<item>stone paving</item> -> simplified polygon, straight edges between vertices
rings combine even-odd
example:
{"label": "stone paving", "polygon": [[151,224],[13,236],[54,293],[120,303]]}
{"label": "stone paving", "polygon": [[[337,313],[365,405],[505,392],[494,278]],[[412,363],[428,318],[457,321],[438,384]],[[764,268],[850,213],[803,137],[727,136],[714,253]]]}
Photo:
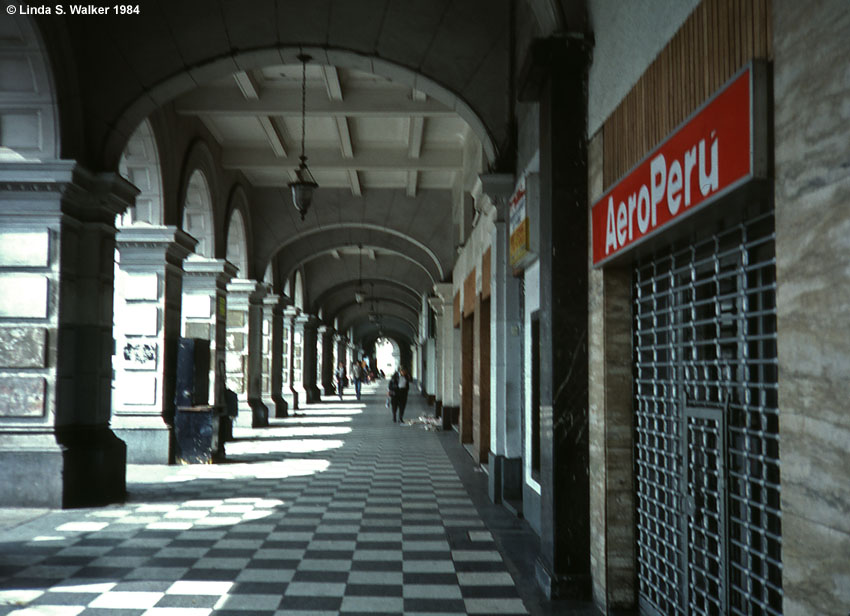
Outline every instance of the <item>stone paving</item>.
{"label": "stone paving", "polygon": [[0,615],[111,616],[194,616],[344,614],[528,614],[503,557],[448,458],[438,436],[416,420],[425,407],[413,394],[405,425],[393,424],[379,385],[365,387],[361,402],[348,395],[297,411],[294,417],[273,421],[270,429],[235,429],[236,441],[227,445],[228,463],[215,465],[128,467],[128,501],[105,508],[39,512],[22,524],[18,519],[0,526]]}

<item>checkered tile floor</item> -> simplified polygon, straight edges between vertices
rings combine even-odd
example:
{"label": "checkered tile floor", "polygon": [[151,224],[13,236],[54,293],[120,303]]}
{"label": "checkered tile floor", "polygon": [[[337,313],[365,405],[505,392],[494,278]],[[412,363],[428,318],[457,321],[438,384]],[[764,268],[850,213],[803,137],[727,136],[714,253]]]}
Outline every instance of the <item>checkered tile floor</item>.
{"label": "checkered tile floor", "polygon": [[[383,614],[528,614],[501,556],[434,433],[419,425],[394,425],[379,390],[365,388],[362,401],[347,398],[311,406],[262,430],[236,430],[237,441],[227,445],[229,463],[209,466],[132,466],[128,468],[128,502],[121,506],[52,512],[31,522],[0,533],[0,616],[179,616]],[[419,399],[412,395],[408,419],[425,412]]]}

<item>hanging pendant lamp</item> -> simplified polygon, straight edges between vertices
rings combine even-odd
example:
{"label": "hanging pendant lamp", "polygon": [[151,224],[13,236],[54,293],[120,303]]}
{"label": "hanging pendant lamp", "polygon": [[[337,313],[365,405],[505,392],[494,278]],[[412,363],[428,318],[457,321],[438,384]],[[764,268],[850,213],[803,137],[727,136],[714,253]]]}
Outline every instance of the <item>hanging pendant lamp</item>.
{"label": "hanging pendant lamp", "polygon": [[302,222],[303,221],[312,201],[313,195],[318,186],[307,165],[307,158],[305,154],[306,119],[306,64],[312,57],[303,53],[296,56],[302,64],[302,78],[301,117],[302,121],[300,165],[296,171],[297,180],[288,184],[291,194],[293,204],[300,214]]}

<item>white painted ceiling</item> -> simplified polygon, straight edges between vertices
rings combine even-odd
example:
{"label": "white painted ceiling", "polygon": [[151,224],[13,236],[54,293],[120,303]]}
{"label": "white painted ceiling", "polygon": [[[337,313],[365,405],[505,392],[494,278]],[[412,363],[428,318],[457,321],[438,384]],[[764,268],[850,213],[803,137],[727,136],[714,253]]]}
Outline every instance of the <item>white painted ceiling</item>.
{"label": "white painted ceiling", "polygon": [[[470,139],[476,139],[466,122],[446,106],[420,92],[378,76],[357,70],[308,63],[306,69],[306,152],[309,167],[321,188],[347,188],[357,197],[372,189],[402,189],[412,198],[422,189],[451,189],[462,170],[464,145]],[[284,187],[294,179],[301,152],[301,65],[278,65],[238,73],[209,83],[177,99],[177,113],[199,117],[223,148],[223,164],[227,168],[241,171],[255,187]]]}

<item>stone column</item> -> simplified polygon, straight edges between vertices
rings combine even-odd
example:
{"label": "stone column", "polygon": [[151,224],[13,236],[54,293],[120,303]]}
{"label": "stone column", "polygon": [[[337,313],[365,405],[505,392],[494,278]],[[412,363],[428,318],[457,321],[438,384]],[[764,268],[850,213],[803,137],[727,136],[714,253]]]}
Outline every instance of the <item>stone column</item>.
{"label": "stone column", "polygon": [[182,332],[184,337],[206,339],[210,341],[210,391],[209,400],[211,404],[224,405],[222,397],[225,385],[227,294],[227,284],[236,275],[237,269],[232,263],[222,259],[210,259],[194,256],[184,261]]}
{"label": "stone column", "polygon": [[530,63],[521,85],[521,100],[539,102],[540,176],[540,345],[540,431],[541,538],[537,572],[537,580],[548,598],[590,598],[590,561],[589,448],[588,437],[588,321],[587,230],[586,85],[589,50],[583,38],[553,38],[534,41],[529,52]]}
{"label": "stone column", "polygon": [[308,394],[306,387],[306,378],[305,374],[309,371],[309,363],[305,346],[305,324],[311,319],[310,315],[302,314],[299,309],[294,315],[293,323],[292,365],[293,365],[292,373],[291,390],[294,396],[302,407],[310,401],[310,394]]}
{"label": "stone column", "polygon": [[92,175],[72,161],[52,161],[44,163],[0,163],[0,504],[8,506],[56,507],[96,506],[125,499],[126,446],[110,429],[115,217],[134,201],[137,190],[115,174]]}
{"label": "stone column", "polygon": [[283,382],[283,356],[284,344],[283,340],[284,328],[284,298],[275,294],[268,294],[263,301],[263,351],[264,355],[263,388],[263,401],[266,406],[274,409],[274,417],[281,418],[288,416],[288,405],[282,394]]}
{"label": "stone column", "polygon": [[[300,383],[300,364],[299,362],[298,380],[295,379],[295,367],[296,363],[295,348],[296,318],[298,314],[298,309],[289,305],[283,312],[283,329],[282,372],[283,395],[290,409],[295,410],[299,408],[299,401],[303,402],[303,398],[299,400],[299,388],[295,385]],[[300,363],[300,346],[298,360]]]}
{"label": "stone column", "polygon": [[318,321],[313,315],[303,314],[298,317],[297,322],[301,324],[302,342],[302,388],[305,395],[305,399],[308,404],[322,401],[317,385],[317,355],[318,351],[317,336]]}
{"label": "stone column", "polygon": [[460,346],[459,331],[454,326],[453,284],[449,283],[441,283],[434,286],[434,291],[442,307],[440,316],[438,320],[437,351],[441,368],[440,378],[436,389],[440,392],[443,423],[443,428],[449,428],[459,412],[460,401],[459,396],[460,372]]}
{"label": "stone column", "polygon": [[519,301],[520,297],[519,280],[512,275],[509,264],[510,248],[507,199],[513,190],[514,178],[508,174],[482,176],[483,187],[498,211],[491,234],[490,327],[491,359],[490,366],[490,394],[491,412],[489,494],[493,502],[520,501],[522,493],[522,413],[521,394],[523,387],[518,360],[522,355],[522,327]]}
{"label": "stone column", "polygon": [[321,396],[323,357],[322,333],[320,331],[320,326],[324,331],[324,326],[317,325],[315,332],[315,353],[313,363],[315,370],[313,384]]}
{"label": "stone column", "polygon": [[[336,360],[334,370],[336,370],[336,365],[341,362],[343,366],[345,378],[348,379],[349,384],[351,384],[350,363],[348,359],[348,348],[346,338],[342,335],[336,332],[334,335],[335,354]],[[337,392],[338,395],[343,392]]]}
{"label": "stone column", "polygon": [[435,325],[434,338],[427,339],[428,351],[426,355],[430,363],[427,368],[427,372],[425,376],[426,393],[434,396],[436,417],[441,417],[443,404],[443,369],[444,371],[442,348],[444,342],[441,329],[444,307],[443,300],[438,296],[428,297],[428,303],[435,316]]}
{"label": "stone column", "polygon": [[317,329],[317,347],[319,355],[317,362],[317,369],[320,370],[316,385],[325,396],[332,396],[336,395],[336,388],[334,382],[334,375],[336,368],[334,363],[333,340],[333,329],[325,325],[320,325]]}
{"label": "stone column", "polygon": [[[245,279],[235,279],[227,285],[228,296],[227,317],[227,372],[228,386],[237,393],[240,403],[240,412],[236,421],[237,425],[256,427],[266,427],[268,423],[268,408],[263,404],[261,388],[262,346],[262,303],[267,289],[257,281]],[[247,414],[241,411],[250,409],[250,422]]]}
{"label": "stone column", "polygon": [[139,226],[121,227],[117,235],[118,269],[115,297],[115,342],[112,429],[127,445],[127,461],[136,464],[168,464],[173,458],[171,429],[175,413],[174,394],[177,344],[181,327],[181,293],[184,275],[182,264],[196,244],[195,240],[174,226]]}

